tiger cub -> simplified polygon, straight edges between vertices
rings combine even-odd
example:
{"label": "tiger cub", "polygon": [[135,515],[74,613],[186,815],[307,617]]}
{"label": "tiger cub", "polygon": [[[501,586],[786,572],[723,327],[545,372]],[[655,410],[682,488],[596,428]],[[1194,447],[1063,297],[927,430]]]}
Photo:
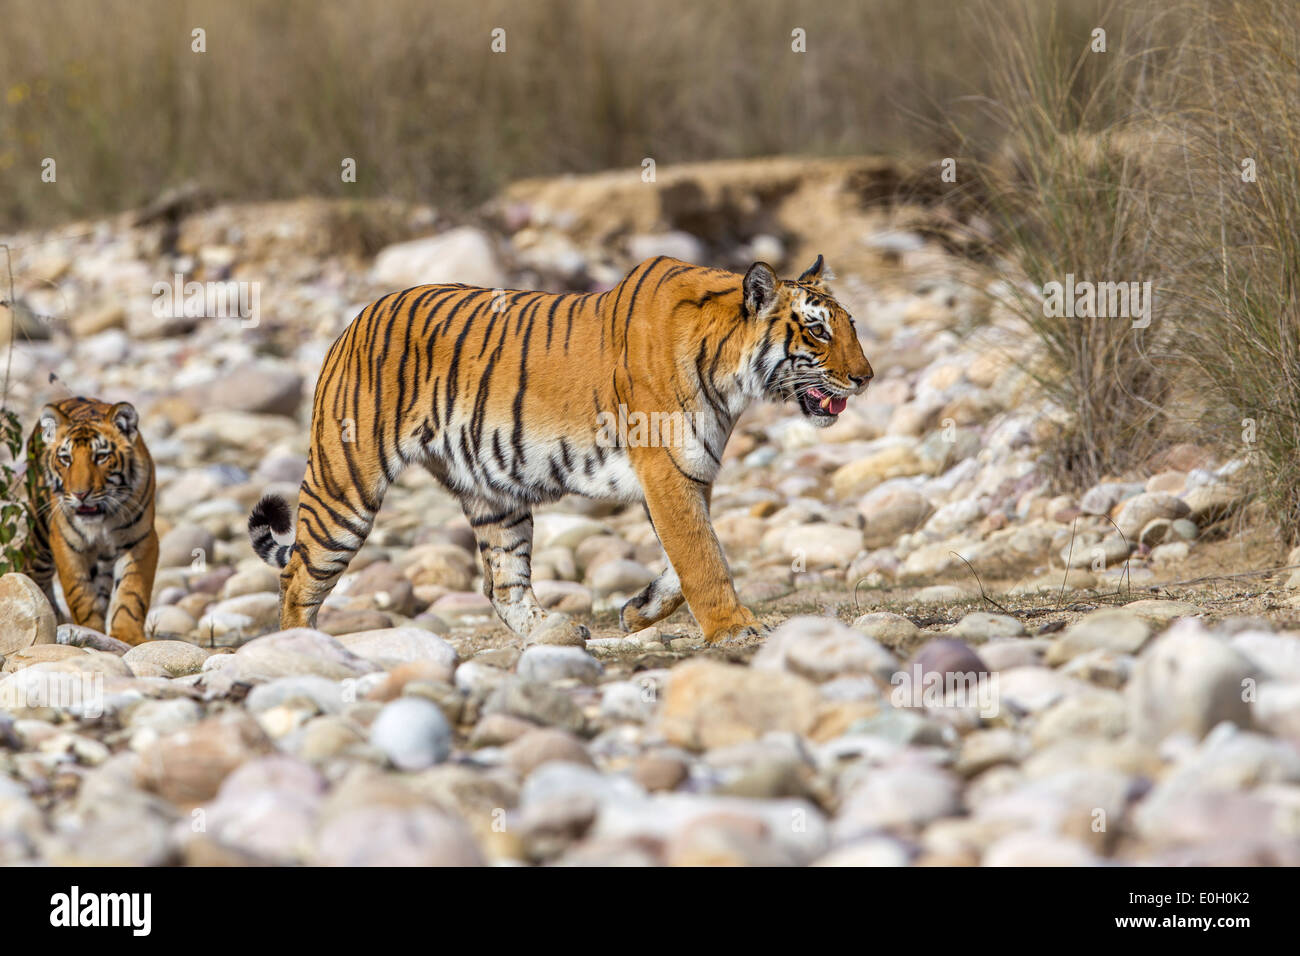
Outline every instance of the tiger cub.
{"label": "tiger cub", "polygon": [[[710,643],[759,633],[758,620],[740,602],[709,515],[711,491],[730,434],[745,407],[758,398],[794,403],[813,425],[829,426],[874,375],[848,313],[829,292],[821,257],[796,280],[781,280],[767,263],[755,262],[744,276],[661,257],[641,263],[612,289],[598,294],[561,294],[431,284],[384,296],[361,311],[327,353],[315,392],[307,469],[299,494],[295,535],[286,501],[268,496],[250,514],[249,531],[255,553],[281,569],[281,627],[313,625],[320,606],[370,531],[386,489],[407,465],[420,464],[457,496],[478,541],[486,594],[506,626],[526,639],[549,615],[532,593],[530,564],[534,506],[570,493],[643,504],[671,565],[622,608],[621,625],[637,630],[673,613],[685,600]],[[576,631],[569,638],[585,637],[585,628],[564,620],[547,624]],[[634,433],[617,423],[647,423]]]}
{"label": "tiger cub", "polygon": [[129,403],[110,404],[77,396],[44,407],[28,442],[27,489],[32,519],[28,541],[29,573],[56,607],[52,583],[56,570],[73,623],[93,628],[132,645],[142,643],[158,557],[158,540],[154,526],[155,467],[138,428],[138,411]]}

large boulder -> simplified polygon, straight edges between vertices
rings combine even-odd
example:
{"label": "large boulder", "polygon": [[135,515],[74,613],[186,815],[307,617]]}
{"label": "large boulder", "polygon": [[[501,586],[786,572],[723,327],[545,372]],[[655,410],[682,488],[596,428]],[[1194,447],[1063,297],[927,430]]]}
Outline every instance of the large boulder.
{"label": "large boulder", "polygon": [[492,289],[503,287],[507,280],[489,235],[478,229],[466,226],[452,229],[438,235],[389,246],[378,254],[372,270],[372,279],[377,283],[396,289],[428,284],[457,282]]}
{"label": "large boulder", "polygon": [[40,588],[31,578],[19,573],[7,573],[0,577],[0,658],[36,644],[54,644],[56,640],[57,622],[54,610]]}
{"label": "large boulder", "polygon": [[1248,659],[1224,641],[1213,636],[1196,619],[1187,619],[1177,623],[1143,652],[1127,689],[1130,727],[1141,740],[1154,743],[1175,732],[1184,732],[1199,739],[1221,722],[1227,721],[1244,728],[1251,726],[1251,716],[1247,690],[1257,670]]}

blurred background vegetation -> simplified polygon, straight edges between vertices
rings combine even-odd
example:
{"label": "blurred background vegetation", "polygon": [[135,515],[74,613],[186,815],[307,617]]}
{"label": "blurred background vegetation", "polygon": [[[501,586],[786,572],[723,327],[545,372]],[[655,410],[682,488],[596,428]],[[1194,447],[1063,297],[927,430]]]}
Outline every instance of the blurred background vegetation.
{"label": "blurred background vegetation", "polygon": [[[307,195],[396,196],[450,208],[472,206],[515,177],[636,167],[646,155],[660,163],[779,154],[824,155],[866,153],[950,155],[956,122],[995,134],[972,98],[986,95],[1009,38],[979,40],[973,29],[988,13],[951,0],[860,0],[834,3],[787,0],[602,0],[1,0],[0,13],[0,227],[45,223],[141,205],[167,185],[194,180],[228,199]],[[1014,12],[1021,25],[1070,45],[1115,12],[1101,0],[1028,3],[993,3]],[[358,182],[345,188],[338,175],[343,157],[357,160]],[[40,182],[42,158],[58,161],[58,188]],[[491,52],[491,30],[506,29],[506,53]],[[792,29],[806,30],[807,53],[792,53]],[[191,30],[206,30],[206,53],[191,52]],[[1076,79],[1086,87],[1102,63]]]}

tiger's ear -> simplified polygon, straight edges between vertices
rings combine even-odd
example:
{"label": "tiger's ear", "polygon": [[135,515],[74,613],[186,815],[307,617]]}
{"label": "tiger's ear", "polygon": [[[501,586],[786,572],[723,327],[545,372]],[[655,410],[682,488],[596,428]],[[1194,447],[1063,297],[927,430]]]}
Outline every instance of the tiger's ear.
{"label": "tiger's ear", "polygon": [[66,424],[68,420],[62,410],[51,404],[43,407],[38,416],[38,423],[43,442],[48,443],[52,442],[59,428]]}
{"label": "tiger's ear", "polygon": [[775,305],[778,280],[773,268],[765,262],[757,261],[751,265],[744,278],[742,285],[744,306],[747,316],[754,318],[762,317]]}
{"label": "tiger's ear", "polygon": [[823,256],[819,254],[816,260],[797,280],[801,283],[810,284],[824,289],[826,282],[834,278],[834,274],[825,265]]}
{"label": "tiger's ear", "polygon": [[138,411],[128,402],[118,402],[111,410],[109,418],[117,429],[129,440],[134,440],[138,427]]}

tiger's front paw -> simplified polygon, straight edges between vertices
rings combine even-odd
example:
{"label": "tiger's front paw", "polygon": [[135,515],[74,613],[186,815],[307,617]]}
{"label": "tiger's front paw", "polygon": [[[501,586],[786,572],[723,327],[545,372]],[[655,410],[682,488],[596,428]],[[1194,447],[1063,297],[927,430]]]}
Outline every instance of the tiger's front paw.
{"label": "tiger's front paw", "polygon": [[706,642],[712,645],[728,643],[739,643],[760,637],[767,630],[748,609],[741,608],[736,612],[718,622],[711,622],[711,626],[705,629],[704,638]]}
{"label": "tiger's front paw", "polygon": [[652,625],[658,619],[648,617],[642,613],[640,608],[634,607],[630,600],[622,606],[620,613],[620,628],[627,633],[634,633]]}
{"label": "tiger's front paw", "polygon": [[141,623],[132,621],[124,625],[120,624],[113,627],[110,634],[112,638],[132,646],[137,646],[149,640],[149,636]]}

